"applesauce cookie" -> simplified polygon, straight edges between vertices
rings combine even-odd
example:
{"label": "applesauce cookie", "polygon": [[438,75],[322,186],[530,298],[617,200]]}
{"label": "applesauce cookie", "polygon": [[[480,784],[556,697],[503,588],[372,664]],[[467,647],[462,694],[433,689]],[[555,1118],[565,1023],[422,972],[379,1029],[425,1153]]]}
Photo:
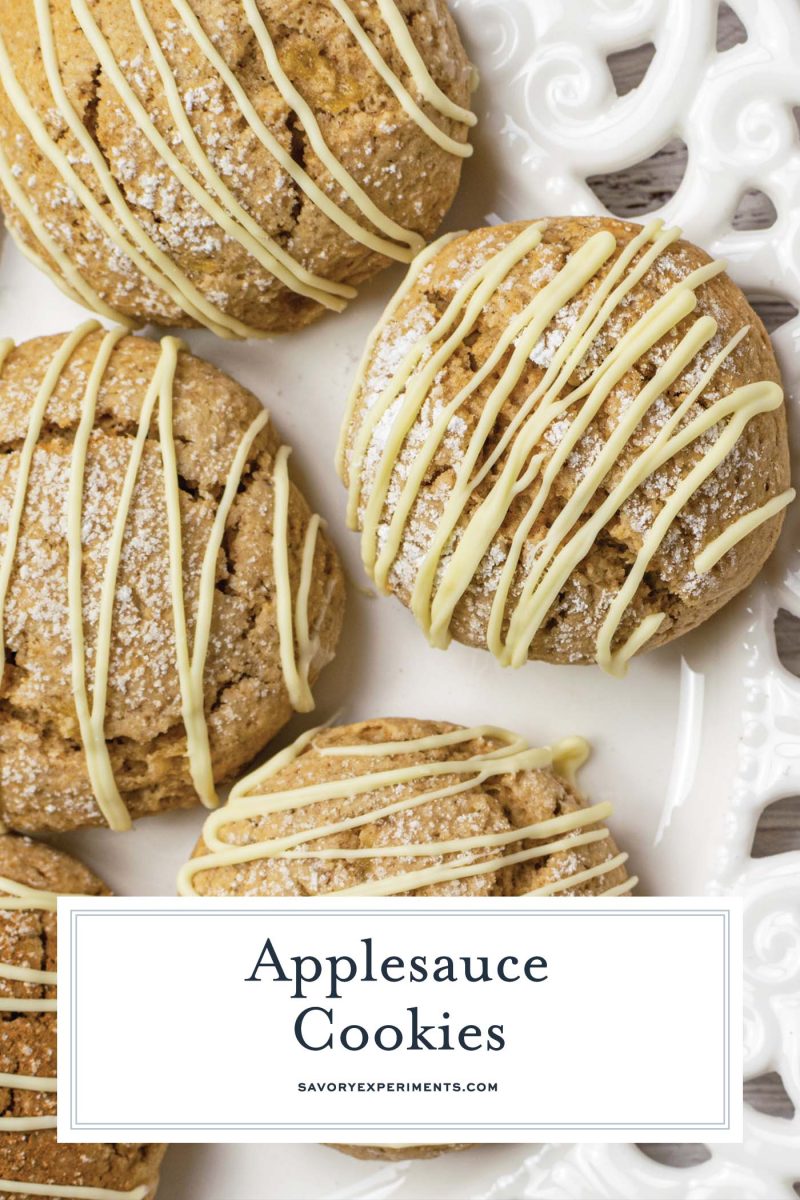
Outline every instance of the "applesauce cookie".
{"label": "applesauce cookie", "polygon": [[74,299],[110,319],[208,327],[223,337],[248,337],[300,328],[326,309],[341,310],[363,282],[393,260],[408,262],[437,227],[455,195],[473,116],[467,107],[474,75],[444,0],[129,0],[22,0],[0,12],[0,194],[9,230],[22,249]]}
{"label": "applesauce cookie", "polygon": [[[446,723],[407,719],[380,719],[349,726],[312,730],[234,786],[228,805],[209,816],[193,858],[181,870],[177,886],[182,895],[438,895],[461,896],[514,895],[618,895],[628,893],[638,881],[625,871],[626,853],[620,853],[603,822],[612,809],[608,803],[589,806],[575,785],[576,770],[589,753],[585,742],[575,737],[551,747],[533,748],[520,736],[492,727],[464,728]],[[434,1146],[335,1146],[360,1158],[397,1159],[432,1156],[465,1144]]]}
{"label": "applesauce cookie", "polygon": [[509,224],[446,237],[420,255],[367,345],[342,432],[338,466],[349,489],[349,523],[361,531],[363,563],[378,586],[410,607],[433,645],[444,648],[452,638],[490,650],[503,665],[519,666],[529,658],[558,663],[594,663],[622,675],[632,654],[669,641],[700,624],[753,580],[777,541],[785,505],[792,499],[784,406],[779,372],[764,326],[722,267],[658,220],[645,227],[612,219],[575,217]]}
{"label": "applesauce cookie", "polygon": [[411,1159],[428,1159],[436,1157],[443,1153],[473,1148],[474,1143],[458,1144],[421,1145],[421,1146],[395,1144],[382,1146],[377,1145],[337,1144],[329,1143],[330,1147],[357,1159],[396,1162]]}
{"label": "applesauce cookie", "polygon": [[34,1195],[53,1200],[64,1197],[74,1200],[154,1200],[165,1146],[134,1144],[56,1144],[56,894],[107,895],[107,887],[79,862],[57,849],[22,837],[0,836],[0,1106],[0,1196],[9,1200],[33,1200]]}
{"label": "applesauce cookie", "polygon": [[570,895],[621,894],[636,885],[623,868],[628,854],[619,853],[603,820],[612,811],[608,802],[588,807],[575,782],[576,771],[589,754],[585,741],[573,737],[553,746],[533,747],[520,735],[490,726],[466,728],[446,723],[401,718],[372,720],[353,725],[310,730],[233,786],[228,803],[207,818],[194,856],[179,872],[179,893],[185,895],[523,895]]}
{"label": "applesauce cookie", "polygon": [[0,381],[0,637],[6,649],[0,689],[0,819],[15,830],[62,830],[97,823],[124,830],[134,817],[175,807],[217,803],[215,784],[239,771],[297,711],[313,708],[311,685],[334,652],[342,621],[344,585],[337,555],[320,524],[288,477],[288,455],[255,396],[209,365],[185,352],[174,337],[155,343],[89,322],[72,333],[4,345]]}

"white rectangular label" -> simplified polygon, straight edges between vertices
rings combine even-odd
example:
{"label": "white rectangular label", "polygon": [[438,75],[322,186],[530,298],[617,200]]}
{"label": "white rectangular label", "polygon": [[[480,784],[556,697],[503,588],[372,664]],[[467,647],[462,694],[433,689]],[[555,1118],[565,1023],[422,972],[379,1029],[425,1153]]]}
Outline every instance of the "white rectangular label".
{"label": "white rectangular label", "polygon": [[455,1141],[741,1141],[741,908],[737,900],[675,898],[358,900],[98,898],[59,897],[59,1137],[62,1142],[166,1141],[428,1143]]}

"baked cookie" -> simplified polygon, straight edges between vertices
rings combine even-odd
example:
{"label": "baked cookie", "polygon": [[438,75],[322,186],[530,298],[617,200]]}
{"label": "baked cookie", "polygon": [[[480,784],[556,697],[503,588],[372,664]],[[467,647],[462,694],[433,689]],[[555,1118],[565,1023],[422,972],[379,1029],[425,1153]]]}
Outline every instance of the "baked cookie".
{"label": "baked cookie", "polygon": [[663,644],[700,624],[752,581],[776,543],[790,491],[785,415],[778,368],[764,327],[723,267],[657,220],[645,227],[605,218],[550,218],[449,235],[421,254],[368,342],[342,432],[338,466],[349,491],[348,522],[362,533],[362,561],[377,585],[409,606],[434,646],[445,648],[452,638],[490,650],[503,665],[519,666],[529,658],[558,663],[598,663],[609,672],[623,675],[628,659],[639,650]]}
{"label": "baked cookie", "polygon": [[551,747],[533,747],[520,735],[490,726],[466,728],[446,723],[409,719],[378,719],[353,725],[312,729],[233,786],[227,805],[208,816],[194,856],[180,871],[178,886],[181,895],[523,895],[619,895],[635,886],[603,820],[612,812],[608,802],[589,807],[575,784],[576,771],[589,754],[585,741],[573,737]]}
{"label": "baked cookie", "polygon": [[56,894],[108,895],[108,888],[81,863],[48,845],[9,835],[0,836],[0,1078],[0,1195],[6,1200],[33,1200],[33,1196],[76,1200],[154,1200],[165,1146],[151,1144],[56,1144],[56,1020]]}
{"label": "baked cookie", "polygon": [[[407,719],[380,719],[349,726],[312,730],[234,786],[228,804],[208,817],[195,854],[179,873],[178,890],[182,895],[522,895],[620,895],[637,885],[603,822],[612,809],[608,803],[587,806],[574,778],[589,749],[575,737],[551,747],[533,748],[520,736],[492,727],[464,728],[447,723]],[[435,1146],[336,1146],[356,1157],[386,1159],[430,1157],[464,1144]]]}
{"label": "baked cookie", "polygon": [[444,0],[129,0],[24,0],[0,9],[0,193],[10,232],[22,250],[76,301],[114,320],[205,326],[224,337],[250,337],[300,328],[326,309],[341,310],[363,282],[392,261],[408,262],[435,230],[454,198],[474,116],[468,109],[473,73]]}
{"label": "baked cookie", "polygon": [[217,804],[215,784],[239,771],[293,715],[313,707],[311,685],[334,652],[342,620],[344,585],[338,558],[323,529],[288,476],[288,455],[256,398],[213,367],[183,351],[176,338],[154,342],[88,323],[72,333],[1,346],[0,388],[0,638],[6,649],[0,692],[0,819],[15,830],[63,830],[96,823],[126,829],[135,816],[198,803]]}
{"label": "baked cookie", "polygon": [[468,1149],[475,1144],[460,1144],[422,1145],[421,1146],[394,1144],[382,1146],[378,1145],[328,1144],[333,1148],[358,1159],[394,1162],[412,1159],[428,1159],[436,1157],[443,1153]]}

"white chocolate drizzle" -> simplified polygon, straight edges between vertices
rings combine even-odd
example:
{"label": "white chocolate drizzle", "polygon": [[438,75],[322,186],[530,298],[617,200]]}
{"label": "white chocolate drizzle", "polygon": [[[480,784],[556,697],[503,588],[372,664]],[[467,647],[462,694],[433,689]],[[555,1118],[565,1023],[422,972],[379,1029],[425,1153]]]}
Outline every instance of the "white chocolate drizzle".
{"label": "white chocolate drizzle", "polygon": [[[50,0],[34,0],[41,52],[53,108],[72,133],[94,174],[101,200],[75,169],[72,161],[51,134],[14,71],[4,41],[0,35],[0,78],[15,112],[35,144],[113,246],[192,320],[227,338],[264,337],[264,332],[231,316],[211,301],[152,239],[128,203],[103,154],[68,95],[53,30]],[[162,87],[166,105],[182,145],[191,162],[191,170],[163,136],[126,77],[125,71],[94,17],[87,0],[72,0],[73,15],[125,110],[177,181],[218,227],[288,289],[338,312],[357,294],[355,288],[309,271],[275,239],[268,235],[227,186],[198,139],[177,82],[142,0],[127,0]],[[253,33],[270,79],[298,118],[314,152],[337,187],[369,224],[363,225],[317,183],[271,131],[186,0],[170,0],[180,22],[231,95],[250,130],[302,193],[333,223],[360,244],[387,257],[407,263],[425,243],[419,234],[400,225],[380,209],[329,147],[314,112],[283,67],[256,0],[242,0],[243,15]],[[52,235],[38,209],[17,180],[5,155],[0,149],[0,180],[39,251],[13,230],[14,240],[71,298],[120,323],[132,324],[104,301],[82,276],[75,262]],[[430,139],[450,154],[466,158],[472,147],[448,135],[428,115],[387,63],[345,0],[330,0],[332,7],[407,114]],[[448,99],[431,77],[395,0],[378,0],[381,15],[421,99],[447,120],[471,127],[475,115]]]}
{"label": "white chocolate drizzle", "polygon": [[[459,157],[470,157],[473,148],[448,136],[426,115],[385,61],[358,21],[346,0],[331,0],[332,5],[358,42],[369,61],[396,97],[404,110],[432,140],[442,148]],[[440,91],[428,72],[394,0],[378,0],[380,9],[419,92],[442,114],[469,126],[476,124],[475,115],[455,104]],[[254,0],[244,0],[249,6]]]}
{"label": "white chocolate drizzle", "polygon": [[[0,1192],[69,1200],[144,1200],[150,1190],[150,1185],[141,1185],[135,1189],[123,1191],[102,1188],[36,1183],[30,1181],[0,1179]],[[27,886],[0,875],[0,911],[43,911],[55,913],[57,898],[55,893]],[[0,962],[0,979],[53,988],[57,982],[57,973]],[[24,1090],[52,1094],[57,1090],[56,1077],[32,1076],[15,1073],[0,1073],[0,1089]],[[55,1129],[57,1124],[55,1114],[46,1116],[0,1117],[0,1136],[5,1132],[30,1132]],[[56,1013],[56,999],[32,1000],[15,997],[0,997],[0,1011],[15,1013]]]}
{"label": "white chocolate drizzle", "polygon": [[[261,786],[302,755],[320,729],[312,729],[233,787],[227,805],[206,819],[202,835],[209,852],[186,863],[177,877],[180,895],[195,895],[194,879],[201,872],[257,861],[338,860],[439,857],[439,863],[324,893],[330,895],[393,895],[490,872],[606,840],[610,833],[605,827],[589,829],[610,815],[611,804],[602,803],[500,833],[488,833],[427,843],[380,845],[363,848],[314,848],[311,843],[348,832],[417,807],[478,788],[488,779],[536,769],[551,769],[571,783],[589,751],[581,738],[567,739],[552,747],[531,748],[523,737],[495,727],[482,726],[401,741],[315,747],[317,754],[327,757],[398,758],[399,765],[286,790],[260,791]],[[350,799],[370,793],[379,793],[366,812],[284,836],[251,842],[227,842],[222,835],[226,827],[278,813],[296,812],[320,802]],[[627,861],[627,853],[620,853],[602,862],[557,879],[526,894],[545,895],[563,892],[615,870]],[[494,749],[461,758],[405,763],[404,758],[484,739],[500,742]],[[397,800],[397,790],[419,781],[455,776],[458,782],[415,792]],[[624,894],[637,885],[635,876],[602,894]],[[505,854],[504,847],[531,840],[537,844]]]}
{"label": "white chocolate drizzle", "polygon": [[740,541],[783,510],[794,499],[794,489],[789,490],[769,500],[756,509],[743,515],[708,544],[695,559],[695,570],[699,573],[709,572],[723,556]]}
{"label": "white chocolate drizzle", "polygon": [[[656,634],[666,615],[649,614],[619,646],[614,642],[638,587],[672,525],[700,487],[721,464],[753,416],[777,409],[784,402],[780,386],[768,380],[747,384],[701,409],[696,402],[750,328],[745,325],[716,355],[649,444],[636,457],[600,505],[595,498],[647,413],[715,337],[719,325],[711,316],[700,316],[630,403],[529,559],[527,539],[551,494],[553,483],[616,385],[635,364],[697,307],[697,289],[724,269],[724,263],[710,262],[675,283],[621,338],[582,384],[569,383],[600,331],[660,255],[681,235],[654,220],[626,245],[597,282],[598,275],[617,251],[616,239],[607,230],[592,235],[504,329],[488,357],[455,397],[434,414],[422,443],[400,478],[394,475],[398,459],[436,380],[513,270],[542,241],[543,223],[530,224],[460,283],[442,318],[413,342],[388,383],[353,428],[353,419],[367,382],[373,351],[434,250],[412,265],[404,287],[373,332],[350,397],[336,464],[349,483],[348,523],[361,531],[362,562],[378,587],[386,591],[427,472],[458,410],[505,360],[499,379],[487,397],[436,524],[416,564],[409,606],[434,646],[448,646],[454,614],[518,496],[525,495],[526,505],[502,565],[488,623],[487,646],[502,665],[521,666],[554,602],[601,532],[643,482],[689,445],[720,431],[662,506],[605,616],[596,641],[596,660],[609,674],[624,675],[629,658]],[[582,313],[564,335],[536,388],[523,402],[489,454],[484,453],[487,440],[536,347],[557,314],[595,282]],[[747,534],[781,511],[796,495],[790,488],[732,524],[694,559],[695,572],[706,573]],[[566,428],[549,458],[536,448],[555,421]],[[477,505],[472,499],[492,471],[492,482]],[[521,570],[521,586],[511,595]]]}
{"label": "white chocolate drizzle", "polygon": [[[71,454],[67,506],[67,583],[72,689],[89,779],[95,799],[110,829],[130,829],[131,818],[117,786],[105,735],[105,724],[117,581],[132,500],[152,422],[157,421],[169,545],[168,570],[173,616],[176,662],[190,774],[198,796],[207,808],[217,805],[206,716],[203,680],[211,629],[218,558],[226,526],[255,439],[268,423],[269,413],[261,409],[242,436],[231,462],[202,558],[192,645],[190,641],[184,593],[180,494],[173,424],[173,389],[181,344],[175,337],[162,338],[157,364],[145,393],[112,524],[100,592],[91,701],[87,689],[82,583],[83,573],[82,523],[87,454],[102,384],[112,355],[125,330],[113,329],[98,340],[98,349],[87,379]],[[309,595],[320,520],[312,515],[306,528],[297,593],[293,601],[288,547],[290,485],[287,465],[288,447],[280,447],[273,464],[274,517],[272,539],[278,633],[284,681],[292,705],[302,712],[313,708],[308,675],[317,644],[309,629]],[[88,321],[63,339],[50,362],[32,404],[19,461],[0,568],[0,683],[5,670],[4,612],[22,528],[31,469],[48,406],[71,357],[86,337],[100,329],[96,322]],[[0,345],[0,370],[14,343],[3,341]]]}

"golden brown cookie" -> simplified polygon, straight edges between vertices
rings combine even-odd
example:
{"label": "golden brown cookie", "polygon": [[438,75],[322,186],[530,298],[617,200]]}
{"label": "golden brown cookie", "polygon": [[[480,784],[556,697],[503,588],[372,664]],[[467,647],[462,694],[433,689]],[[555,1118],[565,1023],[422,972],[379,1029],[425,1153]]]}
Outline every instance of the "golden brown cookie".
{"label": "golden brown cookie", "polygon": [[[52,1088],[56,1071],[56,1015],[55,1010],[56,931],[55,894],[107,895],[108,888],[82,864],[61,851],[29,839],[0,835],[0,1074],[18,1077],[0,1086],[0,1195],[6,1200],[34,1200],[24,1184],[50,1185],[46,1200],[67,1196],[79,1200],[84,1188],[99,1200],[154,1200],[165,1146],[128,1144],[57,1144],[55,1127],[56,1097]],[[48,1088],[39,1092],[32,1081],[35,1076],[47,1080]],[[9,967],[15,976],[31,974],[32,978],[5,978]],[[24,1003],[27,1011],[15,1009],[15,1002]]]}
{"label": "golden brown cookie", "polygon": [[[607,804],[590,807],[575,785],[575,772],[589,752],[583,740],[572,737],[552,747],[533,747],[520,735],[488,726],[467,729],[448,723],[389,717],[347,726],[313,729],[233,786],[227,805],[208,817],[194,856],[179,874],[179,892],[188,895],[315,895],[353,893],[376,895],[592,895],[624,892],[634,886],[623,866],[625,860],[602,821],[611,809]],[[280,807],[283,792],[315,787],[314,798]],[[263,853],[253,857],[252,846],[262,846]],[[397,847],[408,847],[409,854],[396,854]]]}
{"label": "golden brown cookie", "polygon": [[474,1144],[450,1144],[414,1146],[410,1145],[389,1145],[383,1146],[371,1145],[337,1144],[329,1143],[330,1147],[361,1160],[372,1160],[392,1162],[402,1161],[410,1159],[430,1159],[447,1152],[469,1149]]}
{"label": "golden brown cookie", "polygon": [[110,318],[175,325],[205,325],[225,337],[245,337],[301,328],[326,308],[340,310],[355,294],[355,287],[392,261],[408,261],[437,227],[455,195],[472,115],[467,108],[473,73],[444,0],[132,0],[124,5],[112,0],[23,0],[0,10],[0,195],[10,232],[22,249],[77,301]]}
{"label": "golden brown cookie", "polygon": [[92,321],[72,334],[35,339],[10,350],[0,371],[0,560],[9,570],[7,591],[0,574],[0,612],[4,617],[5,665],[0,686],[0,817],[12,828],[33,831],[106,823],[124,829],[134,816],[215,801],[214,784],[238,772],[298,710],[313,708],[310,686],[333,654],[341,626],[344,594],[342,571],[332,544],[288,476],[287,453],[256,398],[215,368],[181,350],[175,339],[152,341],[99,330]]}
{"label": "golden brown cookie", "polygon": [[[636,884],[603,821],[610,811],[608,803],[591,807],[575,785],[575,774],[588,750],[579,738],[544,748],[531,747],[524,738],[493,727],[467,729],[447,723],[408,719],[378,719],[354,725],[312,731],[236,785],[227,806],[208,818],[201,841],[179,875],[179,891],[185,895],[321,895],[325,894],[486,896],[491,895],[607,895],[628,893]],[[335,1146],[358,1157],[391,1160],[434,1156],[463,1144],[435,1146]],[[280,807],[285,791],[314,787],[314,800],[304,802],[301,794],[290,808]],[[263,844],[263,854],[252,858],[252,846]],[[396,855],[396,847],[408,847],[408,854]]]}
{"label": "golden brown cookie", "polygon": [[349,488],[349,521],[362,535],[362,557],[377,585],[409,605],[433,644],[443,648],[453,639],[488,649],[504,664],[518,666],[529,658],[559,663],[598,663],[620,675],[633,652],[662,644],[696,627],[752,581],[774,546],[790,498],[788,446],[779,371],[765,329],[739,289],[705,253],[656,221],[644,228],[612,219],[574,217],[496,226],[446,238],[419,258],[368,344],[342,433],[339,468]]}

